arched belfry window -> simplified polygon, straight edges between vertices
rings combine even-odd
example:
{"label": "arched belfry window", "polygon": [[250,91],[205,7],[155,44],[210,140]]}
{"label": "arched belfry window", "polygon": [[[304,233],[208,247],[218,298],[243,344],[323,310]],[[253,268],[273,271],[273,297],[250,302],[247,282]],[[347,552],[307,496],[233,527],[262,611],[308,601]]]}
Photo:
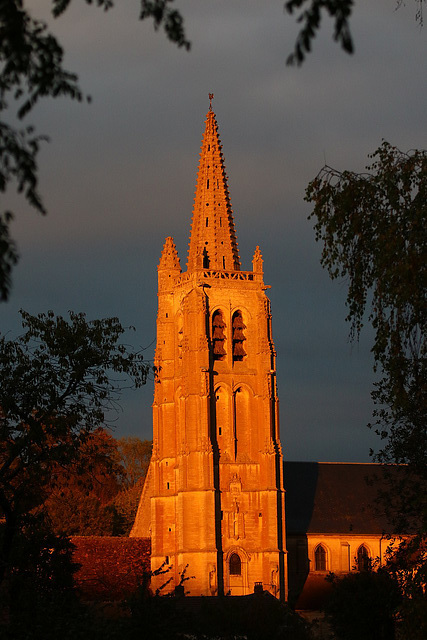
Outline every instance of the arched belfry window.
{"label": "arched belfry window", "polygon": [[326,550],[324,546],[320,544],[316,547],[315,552],[315,570],[318,571],[326,571]]}
{"label": "arched belfry window", "polygon": [[364,544],[363,544],[358,548],[357,555],[357,567],[359,571],[362,571],[370,569],[369,568],[370,563],[370,559],[368,550]]}
{"label": "arched belfry window", "polygon": [[214,312],[212,319],[212,332],[213,354],[214,360],[223,360],[226,354],[225,347],[225,343],[226,337],[224,331],[226,326],[222,312],[219,310]]}
{"label": "arched belfry window", "polygon": [[241,575],[241,560],[240,556],[236,553],[232,553],[229,560],[229,574],[232,575]]}
{"label": "arched belfry window", "polygon": [[247,355],[243,344],[246,339],[244,332],[246,325],[244,324],[241,311],[237,311],[233,314],[232,321],[232,332],[233,354],[233,361],[242,361],[245,356]]}

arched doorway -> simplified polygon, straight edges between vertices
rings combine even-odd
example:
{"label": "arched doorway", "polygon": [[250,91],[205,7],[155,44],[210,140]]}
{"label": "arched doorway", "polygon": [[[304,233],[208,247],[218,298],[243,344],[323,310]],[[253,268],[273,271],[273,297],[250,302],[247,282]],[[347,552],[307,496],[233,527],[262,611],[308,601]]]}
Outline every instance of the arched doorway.
{"label": "arched doorway", "polygon": [[245,595],[249,593],[248,577],[247,564],[248,560],[247,555],[243,550],[244,549],[237,548],[230,550],[226,556],[225,563],[226,586],[225,593],[235,596]]}

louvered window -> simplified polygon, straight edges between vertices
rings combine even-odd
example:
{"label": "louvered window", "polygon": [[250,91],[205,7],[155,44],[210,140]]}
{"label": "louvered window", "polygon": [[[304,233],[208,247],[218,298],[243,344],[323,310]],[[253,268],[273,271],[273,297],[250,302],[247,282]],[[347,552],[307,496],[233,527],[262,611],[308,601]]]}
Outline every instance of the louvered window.
{"label": "louvered window", "polygon": [[246,339],[244,332],[246,326],[243,321],[242,315],[240,311],[236,311],[233,315],[232,326],[233,334],[232,338],[233,344],[233,361],[242,361],[247,354],[244,348],[244,342]]}
{"label": "louvered window", "polygon": [[217,311],[213,314],[212,323],[212,334],[213,352],[214,360],[223,360],[226,355],[225,344],[226,337],[225,332],[226,325],[221,311]]}

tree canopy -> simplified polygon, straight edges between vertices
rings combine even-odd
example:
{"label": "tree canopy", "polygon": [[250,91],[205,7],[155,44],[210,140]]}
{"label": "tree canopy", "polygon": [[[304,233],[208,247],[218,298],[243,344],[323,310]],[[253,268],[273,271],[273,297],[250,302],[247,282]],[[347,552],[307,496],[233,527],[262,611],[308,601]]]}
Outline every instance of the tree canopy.
{"label": "tree canopy", "polygon": [[405,154],[385,141],[372,156],[374,161],[365,175],[348,171],[340,172],[326,166],[307,187],[306,200],[314,203],[316,239],[323,243],[322,264],[333,278],[345,278],[348,283],[347,306],[352,338],[358,337],[367,313],[375,335],[372,351],[376,368],[383,376],[374,389],[376,429],[385,443],[380,455],[381,460],[409,463],[419,472],[425,473],[427,466],[426,414],[427,408],[427,348],[426,339],[427,315],[427,152],[416,150]]}
{"label": "tree canopy", "polygon": [[427,627],[425,583],[427,572],[427,236],[427,151],[414,150],[406,154],[384,141],[372,156],[373,162],[362,175],[349,171],[340,172],[326,166],[308,186],[305,199],[315,205],[311,216],[315,218],[316,239],[323,243],[322,263],[333,279],[343,278],[348,286],[347,303],[351,339],[357,339],[365,321],[370,322],[374,331],[373,353],[375,370],[380,374],[372,393],[375,406],[373,427],[381,439],[381,448],[373,456],[381,463],[403,463],[400,474],[393,480],[393,474],[385,472],[390,487],[379,495],[380,506],[387,513],[396,533],[413,536],[388,555],[387,571],[397,582],[404,597],[400,610],[403,626],[409,630],[408,637],[423,638]]}
{"label": "tree canopy", "polygon": [[[350,27],[350,20],[355,4],[354,0],[286,0],[285,5],[285,10],[292,15],[300,10],[297,20],[301,27],[295,43],[294,50],[288,57],[287,63],[301,65],[304,61],[307,54],[311,52],[313,42],[320,29],[323,18],[328,17],[332,19],[334,27],[333,39],[338,42],[342,49],[349,54],[354,53],[354,45]],[[416,7],[415,18],[419,24],[423,25],[423,0],[415,0]],[[403,0],[396,0],[394,7],[398,8],[404,4]]]}
{"label": "tree canopy", "polygon": [[56,535],[75,536],[115,536],[128,535],[133,525],[151,455],[152,442],[134,437],[116,439],[104,429],[98,427],[81,445],[78,458],[67,466],[56,465],[52,473],[50,484],[45,491],[46,499],[39,508],[44,514],[52,530]]}
{"label": "tree canopy", "polygon": [[5,518],[5,524],[0,552],[0,580],[7,568],[15,534],[25,525],[26,517],[46,500],[60,469],[67,470],[73,465],[95,464],[92,456],[83,455],[93,444],[93,433],[95,429],[108,423],[112,411],[117,410],[121,390],[126,386],[139,387],[145,382],[148,368],[140,353],[132,351],[119,340],[125,331],[116,318],[87,321],[84,314],[71,313],[68,320],[51,312],[34,316],[21,311],[24,333],[16,340],[0,337],[0,375],[2,383],[0,389],[0,508]]}
{"label": "tree canopy", "polygon": [[[38,185],[38,155],[41,143],[46,140],[46,136],[37,134],[32,126],[22,124],[25,118],[41,98],[55,98],[63,96],[80,101],[85,98],[79,86],[77,75],[63,66],[64,52],[62,46],[43,21],[33,16],[23,0],[3,0],[0,4],[0,192],[4,193],[9,187],[14,187],[38,213],[43,215],[47,213]],[[334,25],[334,38],[346,52],[352,53],[354,48],[350,25],[354,4],[354,0],[287,0],[284,5],[287,12],[294,15],[300,11],[297,20],[301,26],[293,51],[288,58],[289,63],[301,64],[311,50],[313,41],[321,27],[322,18],[330,17]],[[152,19],[155,30],[163,30],[167,38],[178,46],[188,50],[190,46],[184,27],[184,20],[179,10],[172,7],[174,0],[139,0],[139,16],[141,20]],[[0,301],[8,300],[11,288],[13,269],[18,260],[18,249],[10,231],[13,212],[0,210]],[[51,10],[54,18],[58,18],[65,13],[73,0],[51,0]],[[114,6],[114,0],[85,0],[87,4],[92,4],[106,11]],[[416,0],[416,21],[423,23],[423,0]],[[396,7],[402,4],[401,0],[396,0]]]}
{"label": "tree canopy", "polygon": [[69,465],[58,464],[54,466],[49,485],[45,490],[46,499],[39,509],[43,513],[50,528],[58,536],[115,535],[118,518],[112,502],[120,491],[123,477],[123,467],[118,463],[117,448],[117,440],[103,428],[97,428],[81,445],[78,458]]}
{"label": "tree canopy", "polygon": [[[41,98],[55,98],[63,96],[80,101],[84,98],[76,74],[65,69],[63,65],[64,52],[56,37],[50,32],[45,22],[33,17],[24,0],[3,0],[0,5],[0,193],[4,193],[11,186],[16,186],[18,191],[37,212],[44,215],[46,211],[38,186],[38,169],[37,160],[40,144],[47,137],[36,134],[32,126],[17,127],[15,117],[21,122]],[[173,0],[140,0],[139,18],[143,20],[152,18],[155,29],[163,29],[168,39],[181,47],[189,49],[190,43],[186,38],[181,14],[171,6]],[[10,223],[13,218],[13,212],[0,210],[0,301],[7,300],[10,292],[12,271],[18,260],[17,246],[10,234]],[[56,18],[62,15],[70,5],[71,0],[52,0],[52,14]],[[114,6],[113,0],[86,0],[87,4],[95,4],[106,11]]]}

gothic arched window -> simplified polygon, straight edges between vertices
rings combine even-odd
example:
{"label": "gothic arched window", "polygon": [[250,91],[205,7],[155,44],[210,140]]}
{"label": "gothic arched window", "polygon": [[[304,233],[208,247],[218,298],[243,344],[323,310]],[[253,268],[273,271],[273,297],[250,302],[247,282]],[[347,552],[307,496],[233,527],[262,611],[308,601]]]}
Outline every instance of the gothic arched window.
{"label": "gothic arched window", "polygon": [[247,355],[244,349],[243,343],[246,339],[244,333],[244,329],[246,329],[246,325],[244,324],[241,311],[237,311],[233,314],[232,323],[232,332],[233,354],[233,361],[242,361],[245,356]]}
{"label": "gothic arched window", "polygon": [[357,567],[359,571],[362,571],[370,569],[369,568],[370,563],[370,559],[368,551],[365,545],[363,544],[358,548],[357,555]]}
{"label": "gothic arched window", "polygon": [[224,331],[226,326],[222,312],[219,310],[214,312],[212,319],[212,334],[213,354],[214,360],[223,360],[226,354],[225,347],[225,343],[226,337]]}
{"label": "gothic arched window", "polygon": [[326,571],[326,551],[323,545],[320,544],[316,547],[315,552],[315,570],[318,571]]}
{"label": "gothic arched window", "polygon": [[229,562],[229,571],[230,575],[241,575],[241,561],[240,557],[237,553],[233,553],[230,557]]}

